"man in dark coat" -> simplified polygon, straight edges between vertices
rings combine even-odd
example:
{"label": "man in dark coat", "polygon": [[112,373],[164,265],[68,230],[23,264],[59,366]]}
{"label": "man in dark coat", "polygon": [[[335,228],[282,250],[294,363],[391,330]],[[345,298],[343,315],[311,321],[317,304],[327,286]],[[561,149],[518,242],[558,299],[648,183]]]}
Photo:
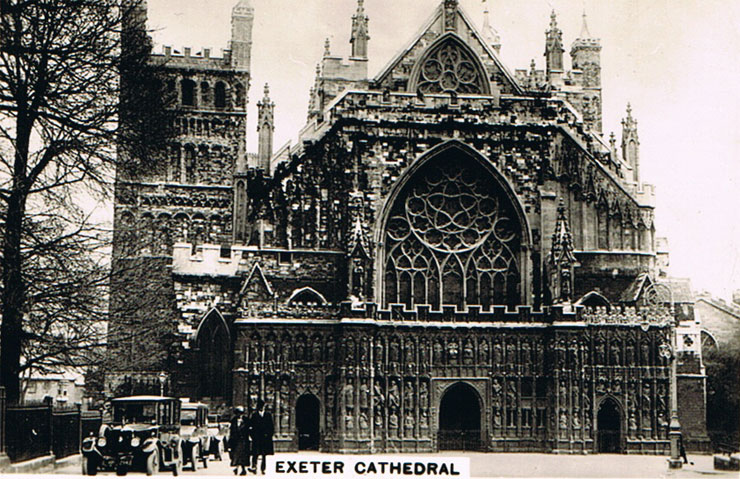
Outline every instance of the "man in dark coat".
{"label": "man in dark coat", "polygon": [[257,404],[257,411],[252,414],[251,419],[252,443],[252,459],[251,470],[256,472],[258,456],[262,456],[262,460],[260,466],[261,473],[264,474],[266,469],[266,456],[274,454],[273,438],[274,432],[274,425],[271,413],[266,410],[266,406],[264,401],[260,399]]}

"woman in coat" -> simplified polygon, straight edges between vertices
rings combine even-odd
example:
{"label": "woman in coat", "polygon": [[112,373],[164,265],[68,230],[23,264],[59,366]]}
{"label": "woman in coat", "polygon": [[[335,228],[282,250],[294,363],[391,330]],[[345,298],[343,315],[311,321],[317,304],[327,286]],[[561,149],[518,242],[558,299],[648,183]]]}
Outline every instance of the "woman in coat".
{"label": "woman in coat", "polygon": [[249,418],[245,415],[243,407],[237,407],[235,417],[231,420],[230,435],[230,443],[231,465],[234,469],[234,474],[238,474],[241,467],[241,475],[246,475],[246,469],[250,464],[250,457],[251,451],[250,442],[250,431]]}
{"label": "woman in coat", "polygon": [[261,456],[262,460],[260,466],[261,473],[264,474],[266,469],[266,456],[274,454],[273,438],[274,432],[274,425],[272,415],[266,410],[266,406],[264,401],[260,399],[257,404],[257,411],[251,415],[252,447],[252,461],[251,470],[256,473],[258,457]]}

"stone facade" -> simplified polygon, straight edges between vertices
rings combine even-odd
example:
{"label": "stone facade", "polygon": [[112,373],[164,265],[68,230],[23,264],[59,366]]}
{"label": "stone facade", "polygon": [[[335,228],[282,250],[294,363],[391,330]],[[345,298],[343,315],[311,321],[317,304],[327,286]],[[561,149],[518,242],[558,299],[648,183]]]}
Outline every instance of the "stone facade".
{"label": "stone facade", "polygon": [[[636,123],[628,111],[624,155],[601,139],[600,44],[584,29],[572,47],[573,71],[564,74],[562,36],[553,15],[547,37],[548,71],[511,74],[499,60],[489,33],[482,36],[454,0],[444,0],[424,29],[376,78],[367,78],[368,20],[361,0],[352,21],[353,56],[346,62],[332,55],[328,43],[310,95],[308,122],[297,145],[272,156],[273,105],[267,91],[259,106],[260,154],[247,156],[243,129],[248,84],[253,8],[244,0],[233,11],[237,49],[216,60],[207,55],[165,53],[180,100],[177,142],[159,172],[146,179],[118,178],[115,231],[139,247],[114,251],[117,261],[132,261],[131,257],[160,257],[168,264],[172,318],[176,331],[168,352],[168,390],[222,407],[239,404],[251,407],[264,397],[274,410],[279,450],[313,447],[339,452],[426,451],[462,447],[489,451],[626,452],[662,454],[668,450],[672,347],[676,323],[693,320],[692,300],[670,294],[674,283],[658,280],[653,189],[639,180]],[[700,410],[703,399],[701,359],[683,355],[681,372],[701,380],[679,388],[693,412]],[[224,106],[215,105],[219,81],[228,95]],[[691,414],[690,426],[701,433],[703,417]]]}

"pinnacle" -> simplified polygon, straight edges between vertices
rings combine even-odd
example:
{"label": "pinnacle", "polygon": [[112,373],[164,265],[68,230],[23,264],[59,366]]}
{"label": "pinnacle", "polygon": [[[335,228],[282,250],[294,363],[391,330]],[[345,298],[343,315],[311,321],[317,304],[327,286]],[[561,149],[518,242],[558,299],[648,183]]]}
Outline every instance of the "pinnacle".
{"label": "pinnacle", "polygon": [[331,55],[331,52],[330,47],[331,47],[330,43],[330,39],[328,37],[325,39],[324,48],[324,57],[327,57]]}
{"label": "pinnacle", "polygon": [[252,0],[239,0],[239,2],[235,5],[233,10],[239,10],[246,9],[253,10]]}
{"label": "pinnacle", "polygon": [[587,21],[587,16],[585,10],[584,11],[582,17],[582,27],[579,36],[580,39],[588,39],[592,38],[588,28]]}

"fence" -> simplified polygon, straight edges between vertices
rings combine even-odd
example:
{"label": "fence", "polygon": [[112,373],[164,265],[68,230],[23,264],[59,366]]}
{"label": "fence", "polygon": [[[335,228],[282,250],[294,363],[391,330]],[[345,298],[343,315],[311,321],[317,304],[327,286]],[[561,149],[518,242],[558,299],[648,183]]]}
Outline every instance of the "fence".
{"label": "fence", "polygon": [[440,430],[438,433],[438,450],[476,451],[482,450],[481,430]]}
{"label": "fence", "polygon": [[96,433],[100,426],[102,419],[99,413],[82,412],[79,406],[54,409],[52,402],[48,401],[42,404],[6,406],[5,411],[4,425],[6,452],[11,462],[16,463],[52,454],[58,459],[79,453],[82,438],[92,432]]}
{"label": "fence", "polygon": [[53,432],[52,409],[51,403],[37,405],[15,406],[6,406],[5,428],[6,432],[6,450],[11,462],[20,462],[51,454],[52,450],[52,436]]}

